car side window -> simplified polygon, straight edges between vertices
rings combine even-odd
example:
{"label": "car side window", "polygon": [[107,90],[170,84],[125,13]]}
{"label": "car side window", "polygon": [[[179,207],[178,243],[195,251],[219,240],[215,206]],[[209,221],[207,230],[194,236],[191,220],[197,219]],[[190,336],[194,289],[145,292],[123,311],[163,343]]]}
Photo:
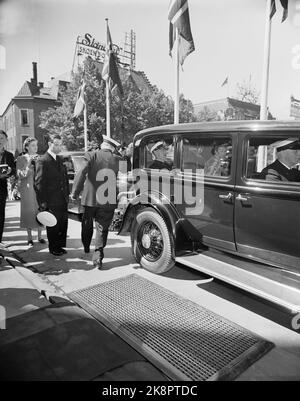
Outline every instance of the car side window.
{"label": "car side window", "polygon": [[300,136],[294,135],[291,136],[276,136],[272,137],[254,136],[249,138],[247,144],[246,177],[248,179],[255,179],[273,182],[290,183],[300,183]]}
{"label": "car side window", "polygon": [[181,170],[183,171],[188,170],[192,170],[192,172],[196,172],[196,170],[203,170],[205,176],[226,177],[230,175],[232,152],[232,141],[230,137],[201,137],[194,135],[186,136],[182,139]]}
{"label": "car side window", "polygon": [[174,165],[174,137],[163,137],[159,138],[155,137],[156,138],[150,138],[143,142],[142,149],[144,156],[144,167],[151,169],[164,169],[171,170]]}

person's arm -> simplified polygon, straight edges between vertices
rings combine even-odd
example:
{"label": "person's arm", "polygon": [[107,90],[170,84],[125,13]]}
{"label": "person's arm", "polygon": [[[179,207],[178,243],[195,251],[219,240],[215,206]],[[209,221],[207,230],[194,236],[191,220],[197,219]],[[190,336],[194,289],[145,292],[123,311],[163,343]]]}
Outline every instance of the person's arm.
{"label": "person's arm", "polygon": [[71,197],[73,198],[77,198],[82,191],[84,186],[84,183],[86,178],[87,172],[88,174],[89,164],[90,160],[87,160],[87,158],[84,158],[84,162],[83,165],[80,170],[76,173],[72,189]]}
{"label": "person's arm", "polygon": [[20,155],[17,159],[16,164],[16,170],[17,178],[18,176],[21,180],[25,178],[33,173],[33,169],[31,167],[31,163],[27,163],[27,159],[25,157],[21,156]]}
{"label": "person's arm", "polygon": [[43,210],[47,209],[47,193],[46,189],[47,187],[47,183],[46,174],[47,168],[44,158],[43,160],[42,158],[37,160],[36,164],[35,185],[34,185],[36,193],[37,199],[40,209],[44,209]]}
{"label": "person's arm", "polygon": [[17,175],[16,174],[16,165],[13,154],[11,153],[8,154],[7,163],[11,169],[11,171],[8,175],[9,177]]}
{"label": "person's arm", "polygon": [[269,169],[269,171],[268,169],[265,175],[265,180],[268,181],[282,181],[282,179],[280,175],[277,171],[273,169]]}

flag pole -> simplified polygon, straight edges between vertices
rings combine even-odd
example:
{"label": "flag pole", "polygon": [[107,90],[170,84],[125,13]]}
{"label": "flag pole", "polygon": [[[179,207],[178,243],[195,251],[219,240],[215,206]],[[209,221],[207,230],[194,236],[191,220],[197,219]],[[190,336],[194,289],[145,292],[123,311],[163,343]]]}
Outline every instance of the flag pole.
{"label": "flag pole", "polygon": [[[83,111],[84,115],[84,145],[85,153],[88,149],[88,143],[87,126],[87,101],[86,101],[85,102],[85,106]],[[85,95],[85,101],[86,99],[86,97]]]}
{"label": "flag pole", "polygon": [[179,35],[178,28],[174,28],[176,29],[176,35],[175,54],[175,90],[174,109],[174,124],[178,124],[179,122],[179,39],[180,41]]}
{"label": "flag pole", "polygon": [[260,120],[268,120],[268,89],[269,75],[270,55],[271,33],[271,20],[270,16],[271,10],[271,0],[266,0],[265,27],[264,50],[263,69],[262,80],[261,97]]}
{"label": "flag pole", "polygon": [[[111,137],[110,132],[110,91],[109,86],[110,76],[106,81],[106,135],[109,137]],[[106,18],[107,31],[108,33],[108,18]],[[107,39],[107,51],[109,46],[108,41],[108,36]]]}

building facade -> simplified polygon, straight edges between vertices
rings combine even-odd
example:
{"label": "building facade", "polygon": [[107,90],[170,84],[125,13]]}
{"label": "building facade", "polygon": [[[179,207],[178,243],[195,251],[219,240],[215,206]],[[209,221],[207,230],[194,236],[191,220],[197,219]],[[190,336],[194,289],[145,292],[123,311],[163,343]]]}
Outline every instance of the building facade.
{"label": "building facade", "polygon": [[[260,117],[260,105],[242,101],[231,97],[227,97],[221,99],[198,103],[194,105],[194,112],[197,117],[197,121],[213,121],[240,120],[258,120]],[[268,119],[274,119],[270,112],[268,114]]]}
{"label": "building facade", "polygon": [[[62,91],[70,83],[71,77],[71,73],[66,73],[54,79],[53,77],[46,88],[42,82],[38,82],[37,71],[37,63],[33,62],[33,76],[30,81],[26,81],[21,88],[16,96],[11,100],[0,118],[0,128],[4,130],[8,136],[8,150],[12,152],[16,155],[23,151],[23,142],[28,136],[38,139],[38,152],[41,153],[45,152],[48,146],[48,132],[40,127],[40,115],[42,111],[46,111],[49,108],[61,105],[61,95]],[[139,90],[153,90],[153,88],[143,71],[134,71],[119,67],[120,76],[122,80],[129,79]],[[99,62],[94,62],[101,74],[104,63]]]}
{"label": "building facade", "polygon": [[25,82],[15,97],[13,97],[0,118],[1,128],[8,134],[8,150],[12,152],[16,155],[23,151],[23,142],[29,136],[37,139],[39,145],[37,150],[41,153],[47,149],[48,136],[46,131],[39,127],[40,122],[39,117],[41,112],[48,109],[50,107],[54,107],[60,105],[60,97],[61,89],[67,85],[68,82],[52,78],[49,87],[44,87],[43,82],[38,82],[37,71],[37,63],[33,62],[33,76],[30,81]]}

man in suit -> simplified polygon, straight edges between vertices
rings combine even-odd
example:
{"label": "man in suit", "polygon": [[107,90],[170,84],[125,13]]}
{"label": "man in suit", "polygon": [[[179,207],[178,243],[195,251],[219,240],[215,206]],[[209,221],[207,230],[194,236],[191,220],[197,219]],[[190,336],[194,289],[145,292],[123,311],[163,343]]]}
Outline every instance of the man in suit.
{"label": "man in suit", "polygon": [[66,169],[59,155],[62,145],[62,138],[58,135],[54,135],[48,142],[49,147],[48,150],[36,163],[35,187],[37,195],[37,200],[39,204],[40,210],[48,210],[56,216],[57,224],[53,227],[47,227],[47,234],[49,245],[49,252],[55,256],[60,256],[68,252],[64,249],[66,246],[66,242],[68,222],[68,207],[69,185]]}
{"label": "man in suit", "polygon": [[7,180],[10,176],[15,175],[15,163],[13,154],[5,150],[7,143],[7,133],[0,129],[0,164],[4,164],[8,165],[7,171],[0,171],[0,244],[2,241],[3,231],[4,227],[5,215],[5,209],[7,196],[8,192],[7,187]]}
{"label": "man in suit", "polygon": [[294,168],[300,161],[300,142],[298,138],[288,138],[288,139],[281,141],[276,144],[277,155],[277,159],[272,163],[268,166],[263,169],[260,174],[260,178],[270,181],[283,181],[300,182],[300,171]]}
{"label": "man in suit", "polygon": [[[114,215],[114,211],[117,205],[117,176],[119,169],[119,165],[120,157],[113,153],[121,145],[116,141],[103,135],[103,142],[101,145],[101,149],[93,153],[90,157],[85,159],[85,163],[81,169],[75,176],[71,197],[76,200],[83,189],[81,203],[84,207],[86,215],[92,217],[95,221],[96,232],[95,245],[95,251],[93,255],[93,263],[95,267],[101,269],[104,256],[104,249],[107,242],[108,230]],[[83,239],[83,244],[85,248],[89,246],[91,238]]]}

